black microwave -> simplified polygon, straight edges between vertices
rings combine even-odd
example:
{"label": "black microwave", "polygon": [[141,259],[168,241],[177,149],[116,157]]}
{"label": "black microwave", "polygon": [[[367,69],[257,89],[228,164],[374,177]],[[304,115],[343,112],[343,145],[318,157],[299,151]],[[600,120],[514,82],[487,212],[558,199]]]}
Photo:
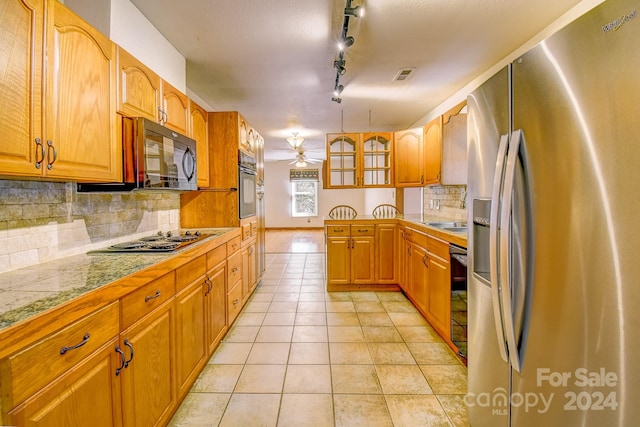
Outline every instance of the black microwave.
{"label": "black microwave", "polygon": [[122,182],[103,183],[78,183],[78,192],[99,191],[161,190],[175,190],[184,191],[197,190],[196,147],[196,141],[143,117],[133,118],[124,117],[122,121],[123,167],[123,177]]}

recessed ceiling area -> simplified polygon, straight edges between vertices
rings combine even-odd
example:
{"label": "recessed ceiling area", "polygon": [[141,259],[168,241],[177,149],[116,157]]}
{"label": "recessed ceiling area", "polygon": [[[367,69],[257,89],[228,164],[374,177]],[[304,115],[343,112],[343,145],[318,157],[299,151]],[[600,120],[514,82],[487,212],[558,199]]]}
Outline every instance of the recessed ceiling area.
{"label": "recessed ceiling area", "polygon": [[[305,139],[305,155],[324,159],[325,132],[393,131],[408,128],[475,78],[485,72],[579,2],[579,0],[400,0],[352,0],[352,6],[363,5],[366,14],[360,18],[350,17],[349,34],[356,40],[344,53],[346,72],[339,79],[344,88],[339,104],[332,101],[336,72],[333,66],[343,25],[345,0],[299,0],[294,2],[278,0],[130,0],[187,60],[187,87],[205,101],[216,111],[238,110],[265,138],[265,160],[291,159],[293,150],[286,141],[294,129]],[[410,78],[400,81],[394,80],[400,69],[413,68]]]}

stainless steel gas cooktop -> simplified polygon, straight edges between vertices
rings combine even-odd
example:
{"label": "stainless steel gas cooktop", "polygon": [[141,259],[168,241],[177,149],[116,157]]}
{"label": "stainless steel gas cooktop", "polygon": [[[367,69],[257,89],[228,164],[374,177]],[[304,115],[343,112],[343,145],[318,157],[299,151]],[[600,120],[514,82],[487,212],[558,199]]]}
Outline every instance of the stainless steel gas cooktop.
{"label": "stainless steel gas cooktop", "polygon": [[176,251],[212,235],[213,234],[203,234],[198,231],[187,231],[183,234],[179,234],[175,235],[170,232],[165,233],[159,232],[155,235],[148,236],[135,240],[116,244],[106,248],[89,252],[90,253],[142,253],[159,252],[163,253]]}

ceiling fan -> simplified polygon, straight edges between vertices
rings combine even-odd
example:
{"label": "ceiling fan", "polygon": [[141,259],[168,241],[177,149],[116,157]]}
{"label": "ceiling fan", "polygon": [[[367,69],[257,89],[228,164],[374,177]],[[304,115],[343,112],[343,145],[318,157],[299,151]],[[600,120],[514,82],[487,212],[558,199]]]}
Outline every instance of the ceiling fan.
{"label": "ceiling fan", "polygon": [[300,146],[297,151],[298,154],[297,154],[295,159],[289,162],[290,165],[294,165],[297,167],[305,167],[309,164],[312,164],[321,162],[323,161],[319,159],[309,158],[304,154],[304,151]]}

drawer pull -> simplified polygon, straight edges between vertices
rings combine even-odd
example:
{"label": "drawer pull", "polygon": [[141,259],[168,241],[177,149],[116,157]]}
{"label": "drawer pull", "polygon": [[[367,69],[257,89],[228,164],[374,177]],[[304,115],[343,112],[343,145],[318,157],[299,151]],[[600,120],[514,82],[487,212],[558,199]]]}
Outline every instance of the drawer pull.
{"label": "drawer pull", "polygon": [[127,340],[129,339],[125,339],[124,342],[124,343],[130,350],[130,358],[124,364],[124,368],[127,368],[129,364],[130,364],[134,357],[134,350],[132,344]]}
{"label": "drawer pull", "polygon": [[61,348],[60,353],[62,355],[71,350],[77,349],[77,348],[81,347],[87,343],[90,337],[90,333],[86,333],[84,336],[82,341],[74,346],[69,346],[71,347],[66,346]]}
{"label": "drawer pull", "polygon": [[234,306],[238,304],[239,303],[239,299],[235,299],[233,302],[233,304]]}
{"label": "drawer pull", "polygon": [[233,272],[234,274],[238,271],[238,267],[234,267],[232,270],[232,274]]}
{"label": "drawer pull", "polygon": [[145,302],[149,302],[147,301],[158,298],[161,294],[160,290],[157,290],[154,295],[149,296],[145,296]]}
{"label": "drawer pull", "polygon": [[334,231],[335,232],[342,232],[345,230],[341,228],[339,229],[335,228]]}
{"label": "drawer pull", "polygon": [[204,280],[204,284],[208,285],[207,286],[207,289],[204,295],[205,296],[207,296],[210,292],[212,289],[212,283],[210,279],[207,274],[207,276]]}
{"label": "drawer pull", "polygon": [[121,347],[117,346],[116,345],[115,350],[120,356],[121,358],[121,366],[116,369],[115,374],[117,376],[119,376],[120,371],[126,367],[125,357],[124,352],[119,348]]}
{"label": "drawer pull", "polygon": [[367,229],[359,229],[356,231],[361,232],[369,232],[369,230]]}

